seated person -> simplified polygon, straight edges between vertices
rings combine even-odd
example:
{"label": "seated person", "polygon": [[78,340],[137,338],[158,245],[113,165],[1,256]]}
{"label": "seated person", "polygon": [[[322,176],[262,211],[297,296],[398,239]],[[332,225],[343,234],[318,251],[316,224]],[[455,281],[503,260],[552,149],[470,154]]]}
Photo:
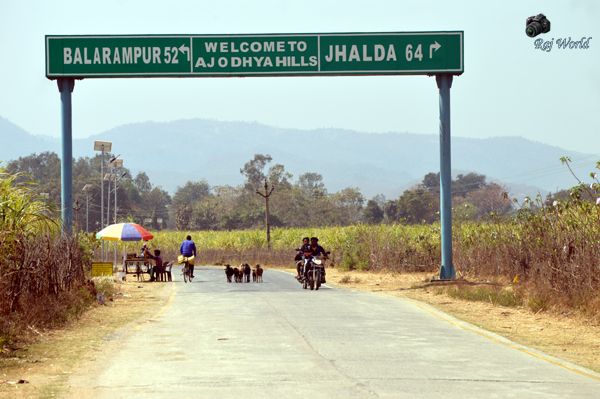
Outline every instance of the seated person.
{"label": "seated person", "polygon": [[151,278],[150,281],[156,281],[158,273],[160,273],[164,272],[164,269],[163,260],[161,256],[161,252],[158,248],[154,250],[154,255],[151,254],[148,249],[146,249],[145,254],[145,256],[155,261],[155,265],[151,268],[151,272],[150,274]]}

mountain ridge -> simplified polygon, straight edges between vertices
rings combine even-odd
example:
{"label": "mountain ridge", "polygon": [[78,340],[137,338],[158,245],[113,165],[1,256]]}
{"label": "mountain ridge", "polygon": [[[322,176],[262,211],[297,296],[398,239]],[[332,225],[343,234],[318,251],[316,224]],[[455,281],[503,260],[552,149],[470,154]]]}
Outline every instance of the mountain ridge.
{"label": "mountain ridge", "polygon": [[[134,173],[145,171],[154,183],[172,192],[188,180],[206,179],[211,185],[238,185],[244,180],[238,170],[256,153],[271,154],[274,163],[280,163],[297,178],[301,173],[314,172],[322,174],[327,188],[332,191],[351,186],[359,188],[368,197],[381,193],[393,199],[405,189],[419,182],[426,173],[439,170],[439,157],[438,136],[403,132],[364,133],[348,129],[324,128],[305,130],[269,126],[258,122],[226,121],[196,118],[171,121],[149,121],[124,124],[86,138],[73,140],[73,157],[94,155],[93,140],[112,141],[114,154],[121,154],[126,166]],[[489,138],[469,138],[454,136],[452,142],[453,174],[473,172],[485,174],[491,181],[499,181],[509,186],[512,195],[519,196],[554,191],[574,185],[575,181],[559,160],[562,155],[570,156],[574,161],[574,167],[583,176],[587,176],[599,156],[570,151],[517,136],[501,136]],[[0,116],[0,138],[11,143],[0,148],[0,160],[7,160],[43,151],[59,151],[60,139],[43,136],[34,136]]]}

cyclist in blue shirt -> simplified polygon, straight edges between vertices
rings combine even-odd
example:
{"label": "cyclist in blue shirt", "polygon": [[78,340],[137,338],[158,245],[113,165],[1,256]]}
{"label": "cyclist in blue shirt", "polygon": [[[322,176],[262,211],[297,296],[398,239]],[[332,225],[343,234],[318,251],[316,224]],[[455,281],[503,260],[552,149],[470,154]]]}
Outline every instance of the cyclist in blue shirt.
{"label": "cyclist in blue shirt", "polygon": [[[184,256],[185,257],[190,257],[192,256],[196,257],[196,247],[190,235],[188,235],[184,241],[182,243],[180,247],[180,254]],[[190,274],[193,279],[194,277],[193,273],[194,271],[194,266],[195,265],[191,264],[189,265],[190,269]]]}

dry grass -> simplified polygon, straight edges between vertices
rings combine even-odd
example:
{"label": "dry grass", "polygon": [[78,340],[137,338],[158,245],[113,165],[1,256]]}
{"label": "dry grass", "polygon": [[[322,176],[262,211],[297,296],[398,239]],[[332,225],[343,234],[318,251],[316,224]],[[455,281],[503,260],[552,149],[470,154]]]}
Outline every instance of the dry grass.
{"label": "dry grass", "polygon": [[[97,306],[88,311],[77,321],[61,329],[40,333],[35,344],[12,353],[11,357],[0,359],[0,398],[54,397],[64,392],[70,374],[75,371],[80,361],[93,360],[106,346],[110,335],[120,328],[128,328],[136,323],[141,323],[164,304],[174,289],[173,284],[128,282],[117,285],[118,291],[113,302],[107,302],[107,306]],[[28,380],[29,384],[10,384],[20,379]]]}
{"label": "dry grass", "polygon": [[484,300],[479,296],[448,294],[462,289],[471,290],[484,287],[479,291],[483,293],[496,292],[511,292],[510,288],[497,286],[488,282],[477,285],[462,284],[447,286],[440,286],[429,284],[433,273],[416,273],[404,274],[385,272],[378,273],[353,271],[347,272],[329,268],[327,272],[328,276],[328,283],[338,284],[343,287],[414,299],[425,302],[458,318],[522,344],[591,369],[600,372],[600,325],[591,323],[589,319],[580,313],[556,308],[549,308],[545,311],[533,311],[528,305],[527,301],[520,303],[508,300],[509,306],[501,306],[501,300],[490,299]]}
{"label": "dry grass", "polygon": [[95,299],[92,291],[86,284],[85,269],[90,263],[78,237],[66,237],[49,234],[26,236],[3,231],[0,235],[0,338],[4,338],[9,344],[18,343],[26,338],[27,328],[42,329],[57,327],[84,312]]}

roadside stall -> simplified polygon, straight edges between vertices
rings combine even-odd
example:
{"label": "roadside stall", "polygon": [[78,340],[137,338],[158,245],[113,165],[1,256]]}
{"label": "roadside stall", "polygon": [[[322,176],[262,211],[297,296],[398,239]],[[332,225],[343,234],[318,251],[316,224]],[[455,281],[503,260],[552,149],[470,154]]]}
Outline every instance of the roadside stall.
{"label": "roadside stall", "polygon": [[[108,241],[148,241],[153,239],[153,235],[140,225],[135,223],[119,223],[107,226],[96,234],[97,239]],[[125,254],[123,257],[122,270],[125,279],[128,274],[135,274],[138,280],[144,279],[144,274],[151,276],[152,270],[151,260],[145,257],[141,254],[133,253],[135,254]]]}

